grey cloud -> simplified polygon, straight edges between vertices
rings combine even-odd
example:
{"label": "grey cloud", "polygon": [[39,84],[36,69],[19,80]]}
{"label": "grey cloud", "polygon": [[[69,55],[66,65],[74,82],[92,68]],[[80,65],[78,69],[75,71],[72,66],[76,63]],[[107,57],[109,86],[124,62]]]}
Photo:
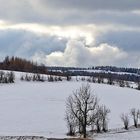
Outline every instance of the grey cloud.
{"label": "grey cloud", "polygon": [[140,1],[136,0],[60,0],[62,1],[56,0],[42,0],[42,3],[50,6],[54,8],[67,9],[67,8],[71,9],[75,9],[90,10],[123,10],[121,11],[139,9],[140,7]]}
{"label": "grey cloud", "polygon": [[58,16],[59,15],[56,19],[58,20],[54,21],[56,20],[51,21],[52,23],[62,25],[69,25],[90,24],[104,25],[105,24],[118,24],[128,26],[139,27],[140,23],[140,14],[135,14],[131,12],[111,11],[89,11],[91,10],[84,12],[86,11],[83,11],[79,12],[78,10],[71,12],[62,14],[58,12]]}
{"label": "grey cloud", "polygon": [[96,44],[98,44],[106,42],[112,45],[114,45],[119,46],[119,47],[124,49],[125,51],[134,52],[140,51],[140,31],[125,31],[119,30],[121,31],[110,31],[99,35],[97,39],[96,37]]}
{"label": "grey cloud", "polygon": [[[28,31],[20,30],[15,30],[8,29],[6,30],[1,30],[0,33],[0,57],[1,59],[7,55],[13,56],[11,55],[13,55],[34,60],[47,65],[74,66],[84,66],[103,65],[107,65],[130,66],[138,66],[140,63],[140,56],[137,50],[140,48],[134,48],[135,51],[133,51],[133,48],[129,48],[128,52],[128,48],[122,47],[121,46],[124,46],[124,33],[126,36],[129,32],[115,33],[105,34],[102,36],[97,36],[96,40],[98,41],[95,46],[90,46],[89,48],[85,47],[84,42],[84,38],[80,38],[81,41],[76,41],[80,39],[73,40],[66,38],[53,35],[53,36],[48,34],[46,35],[40,34],[36,34]],[[138,47],[139,38],[138,38],[133,41],[133,43],[138,43],[137,45]],[[130,31],[130,36],[126,39],[129,39],[132,33]],[[110,36],[115,36],[116,33],[116,38],[114,38]],[[117,43],[111,43],[112,40]],[[139,34],[135,33],[134,37]],[[120,42],[120,47],[118,41],[121,40]],[[119,35],[122,34],[122,36]]]}
{"label": "grey cloud", "polygon": [[51,52],[58,51],[62,51],[65,49],[65,45],[67,41],[65,38],[64,38],[60,40],[57,36],[43,35],[38,35],[27,31],[19,30],[1,30],[0,33],[0,58],[2,58],[6,56],[6,55],[13,56],[18,56],[30,59],[36,52],[43,52],[46,54],[50,54]]}
{"label": "grey cloud", "polygon": [[15,0],[0,0],[0,19],[7,20],[16,23],[16,22],[21,23],[35,23],[60,25],[83,24],[89,24],[93,23],[102,24],[115,23],[128,25],[139,26],[140,24],[140,15],[132,13],[131,11],[140,9],[140,1],[136,0],[21,0],[23,1]]}
{"label": "grey cloud", "polygon": [[[14,25],[20,23],[36,23],[40,25],[53,25],[57,25],[57,27],[71,27],[67,25],[72,25],[78,28],[81,25],[88,25],[103,26],[104,33],[102,30],[95,39],[96,45],[98,48],[103,42],[111,46],[117,46],[121,53],[123,51],[130,55],[137,56],[134,58],[125,60],[124,63],[128,64],[128,60],[132,65],[132,63],[136,65],[135,61],[140,62],[139,58],[140,58],[139,54],[135,52],[140,51],[139,43],[140,37],[140,32],[135,30],[140,29],[140,14],[131,11],[140,10],[140,0],[21,0],[23,1],[15,0],[0,0],[0,20],[10,21],[8,23]],[[65,50],[67,47],[66,43],[70,40],[63,37],[64,38],[59,39],[59,35],[55,36],[47,35],[41,35],[26,31],[20,30],[6,30],[0,30],[0,56],[1,58],[7,55],[16,55],[21,57],[32,58],[37,58],[41,61],[45,62],[47,56],[53,62],[62,63],[54,55],[58,56],[65,55],[63,58],[67,58],[66,55]],[[85,51],[87,55],[92,56],[91,58],[79,55],[86,49],[82,47],[76,48],[80,45],[74,45],[74,51],[77,51],[77,53],[73,52],[75,59],[71,60],[71,64],[80,65],[81,62],[85,60],[85,64],[89,65],[88,64],[89,61],[94,62],[93,55],[89,55],[88,49]],[[87,35],[87,37],[92,38],[92,33],[96,35],[96,28]],[[106,64],[121,64],[121,62],[117,60],[118,61],[111,62],[107,60]],[[125,28],[131,27],[132,31],[127,31],[122,28],[118,29],[121,25]],[[114,29],[105,29],[105,25],[114,27]],[[87,33],[87,30],[81,30],[80,34]],[[102,64],[103,61],[96,61],[96,63]],[[97,28],[97,32],[99,31]],[[40,57],[37,56],[40,55]]]}

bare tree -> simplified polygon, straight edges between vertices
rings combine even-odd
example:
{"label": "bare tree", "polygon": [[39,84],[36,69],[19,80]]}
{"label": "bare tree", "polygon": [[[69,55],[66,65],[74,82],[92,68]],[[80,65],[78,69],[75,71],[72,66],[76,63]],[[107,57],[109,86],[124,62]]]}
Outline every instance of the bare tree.
{"label": "bare tree", "polygon": [[48,78],[48,82],[54,82],[54,78],[51,74]]}
{"label": "bare tree", "polygon": [[97,83],[104,83],[104,80],[100,75],[97,79]]}
{"label": "bare tree", "polygon": [[121,87],[125,87],[125,82],[123,80],[119,80],[119,86]]}
{"label": "bare tree", "polygon": [[102,123],[102,129],[105,133],[107,131],[108,119],[108,114],[110,113],[110,109],[109,109],[104,105],[103,104],[100,108],[100,111]]}
{"label": "bare tree", "polygon": [[69,75],[66,75],[66,80],[69,81],[73,78]]}
{"label": "bare tree", "polygon": [[15,79],[15,76],[13,72],[6,72],[8,73],[4,72],[1,71],[0,74],[0,83],[14,83]]}
{"label": "bare tree", "polygon": [[80,126],[81,131],[85,139],[87,135],[87,126],[90,126],[94,120],[95,119],[96,109],[98,104],[98,100],[96,96],[91,94],[91,92],[90,85],[88,84],[86,85],[82,85],[79,89],[74,92],[73,91],[73,95],[69,96],[66,103],[66,108],[67,112],[69,112],[75,117],[77,124],[77,126]]}
{"label": "bare tree", "polygon": [[108,121],[108,115],[110,112],[110,110],[104,105],[100,106],[98,106],[96,116],[97,114],[96,118],[95,125],[97,129],[97,132],[100,133],[101,131],[101,130],[105,132],[107,131]]}
{"label": "bare tree", "polygon": [[129,122],[129,118],[128,114],[122,114],[121,117],[122,123],[123,121],[124,127],[127,131],[128,130]]}
{"label": "bare tree", "polygon": [[91,78],[93,83],[96,83],[96,79],[93,75],[92,78]]}
{"label": "bare tree", "polygon": [[62,77],[59,76],[58,79],[58,81],[62,81]]}
{"label": "bare tree", "polygon": [[4,80],[3,80],[5,76],[5,73],[2,71],[0,71],[0,83],[3,83]]}
{"label": "bare tree", "polygon": [[135,108],[132,108],[130,113],[133,118],[134,125],[137,129],[138,125],[138,120],[140,116],[140,110],[136,110]]}
{"label": "bare tree", "polygon": [[14,83],[15,77],[14,73],[12,71],[8,73],[8,82],[10,83]]}
{"label": "bare tree", "polygon": [[130,85],[128,81],[125,82],[126,87],[130,88]]}
{"label": "bare tree", "polygon": [[107,84],[112,85],[113,85],[113,79],[111,75],[109,75],[108,79]]}
{"label": "bare tree", "polygon": [[68,133],[67,134],[71,136],[75,135],[76,130],[76,126],[77,122],[76,121],[75,116],[72,116],[74,115],[70,112],[66,112],[66,114],[65,121],[66,119],[68,129]]}
{"label": "bare tree", "polygon": [[97,133],[100,133],[102,128],[102,119],[101,112],[101,108],[102,107],[98,106],[97,109],[95,121],[95,125],[96,127]]}
{"label": "bare tree", "polygon": [[140,90],[140,82],[137,83],[137,88],[135,89]]}

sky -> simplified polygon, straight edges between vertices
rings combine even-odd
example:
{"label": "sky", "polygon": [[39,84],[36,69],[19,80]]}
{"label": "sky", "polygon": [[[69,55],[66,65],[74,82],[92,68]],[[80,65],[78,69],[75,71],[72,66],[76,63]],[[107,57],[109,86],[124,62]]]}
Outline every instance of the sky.
{"label": "sky", "polygon": [[87,67],[103,65],[109,65],[125,67],[140,67],[140,23],[140,0],[21,0],[23,1],[16,0],[0,0],[0,61],[6,56],[16,56],[24,58],[31,60],[36,61],[41,64],[52,66],[64,66]]}

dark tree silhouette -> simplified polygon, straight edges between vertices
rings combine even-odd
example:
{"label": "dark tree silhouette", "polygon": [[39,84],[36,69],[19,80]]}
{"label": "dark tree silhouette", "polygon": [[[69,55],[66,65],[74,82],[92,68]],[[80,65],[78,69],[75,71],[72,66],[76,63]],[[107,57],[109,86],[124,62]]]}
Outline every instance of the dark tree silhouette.
{"label": "dark tree silhouette", "polygon": [[94,120],[95,119],[96,109],[98,104],[98,100],[96,96],[91,93],[90,85],[88,84],[86,85],[82,85],[82,87],[74,92],[73,95],[69,96],[66,103],[67,112],[68,112],[74,116],[74,117],[78,123],[76,124],[81,128],[81,132],[83,135],[85,139],[87,135],[87,126],[90,126]]}

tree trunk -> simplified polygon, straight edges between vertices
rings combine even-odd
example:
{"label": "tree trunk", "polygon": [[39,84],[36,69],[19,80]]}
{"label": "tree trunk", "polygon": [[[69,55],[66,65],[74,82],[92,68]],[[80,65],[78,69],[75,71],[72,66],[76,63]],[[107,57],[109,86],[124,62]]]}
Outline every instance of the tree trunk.
{"label": "tree trunk", "polygon": [[134,125],[137,129],[138,125],[137,127],[137,121],[135,119],[134,124]]}
{"label": "tree trunk", "polygon": [[102,128],[103,132],[107,132],[107,129],[106,122],[107,121],[103,120],[103,130]]}
{"label": "tree trunk", "polygon": [[83,133],[85,139],[87,135],[86,132],[86,126],[84,124],[83,129]]}
{"label": "tree trunk", "polygon": [[128,130],[128,126],[125,126],[125,129]]}
{"label": "tree trunk", "polygon": [[99,124],[97,127],[97,133],[100,133],[101,131]]}

